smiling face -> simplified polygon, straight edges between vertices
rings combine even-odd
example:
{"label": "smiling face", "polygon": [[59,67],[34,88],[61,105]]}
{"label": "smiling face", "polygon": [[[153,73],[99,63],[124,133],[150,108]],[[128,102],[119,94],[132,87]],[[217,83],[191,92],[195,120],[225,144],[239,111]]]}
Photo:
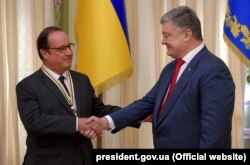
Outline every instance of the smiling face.
{"label": "smiling face", "polygon": [[53,31],[55,32],[51,32],[48,37],[48,49],[40,49],[40,52],[43,57],[43,64],[50,69],[58,74],[62,74],[63,73],[67,70],[70,69],[72,63],[73,53],[72,49],[69,47],[70,41],[69,43],[69,39],[66,33],[62,31]]}
{"label": "smiling face", "polygon": [[186,29],[177,28],[179,27],[174,26],[172,21],[168,21],[162,24],[162,45],[165,45],[167,49],[167,54],[173,58],[182,58],[185,54],[187,51],[187,46],[188,42],[190,39],[190,33],[189,29],[185,30]]}

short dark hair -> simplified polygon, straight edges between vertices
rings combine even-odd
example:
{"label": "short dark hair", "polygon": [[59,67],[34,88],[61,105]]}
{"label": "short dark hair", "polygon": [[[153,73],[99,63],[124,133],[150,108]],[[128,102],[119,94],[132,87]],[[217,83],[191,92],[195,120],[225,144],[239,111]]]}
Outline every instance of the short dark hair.
{"label": "short dark hair", "polygon": [[37,39],[37,49],[40,59],[44,59],[43,58],[40,52],[40,49],[45,49],[49,47],[48,38],[48,37],[52,32],[59,31],[64,31],[60,28],[55,26],[49,26],[42,30]]}
{"label": "short dark hair", "polygon": [[172,9],[162,16],[160,21],[161,23],[162,24],[169,21],[173,21],[173,25],[180,28],[185,29],[191,29],[193,33],[193,37],[197,39],[198,40],[203,40],[202,38],[201,25],[200,21],[195,11],[190,8],[191,7],[185,6],[180,6]]}

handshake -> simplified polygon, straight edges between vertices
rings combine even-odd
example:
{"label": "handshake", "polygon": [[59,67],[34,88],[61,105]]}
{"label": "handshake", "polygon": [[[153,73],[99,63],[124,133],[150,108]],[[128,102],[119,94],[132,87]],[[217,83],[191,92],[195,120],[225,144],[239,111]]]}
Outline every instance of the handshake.
{"label": "handshake", "polygon": [[110,128],[108,121],[105,117],[100,118],[93,116],[92,116],[88,118],[78,118],[78,129],[81,135],[85,136],[89,138],[93,139],[101,135],[104,130],[109,130]]}
{"label": "handshake", "polygon": [[[89,138],[93,139],[99,136],[101,136],[103,131],[106,130],[110,130],[111,128],[109,124],[109,122],[106,117],[99,118],[95,116],[92,116],[88,118],[78,118],[78,129],[81,135],[85,136]],[[150,115],[141,121],[139,122],[152,122],[152,115]],[[134,125],[134,126],[131,127],[135,127],[137,128],[139,127]],[[111,124],[112,126],[112,123]]]}

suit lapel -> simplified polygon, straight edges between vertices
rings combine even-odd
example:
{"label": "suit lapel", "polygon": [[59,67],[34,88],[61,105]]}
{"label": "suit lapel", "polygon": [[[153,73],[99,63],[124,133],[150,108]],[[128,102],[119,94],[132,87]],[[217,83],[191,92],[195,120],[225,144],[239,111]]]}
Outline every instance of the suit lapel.
{"label": "suit lapel", "polygon": [[[189,78],[192,74],[191,71],[185,70],[183,74],[182,74],[175,87],[170,97],[169,98],[167,103],[160,116],[158,120],[158,122],[162,122],[160,121],[165,118],[169,113],[171,111],[174,104],[181,94],[182,92],[185,88],[188,82]],[[184,74],[186,75],[183,75]]]}
{"label": "suit lapel", "polygon": [[77,109],[77,113],[79,117],[79,110],[81,109],[80,94],[79,93],[81,90],[78,85],[80,83],[77,83],[76,79],[75,74],[74,74],[70,71],[74,87],[75,102],[77,103],[75,103],[77,107],[76,106]]}
{"label": "suit lapel", "polygon": [[[190,62],[179,79],[169,99],[167,104],[163,110],[162,114],[161,115],[158,120],[154,120],[158,122],[156,122],[156,126],[160,124],[163,119],[166,118],[166,117],[172,109],[173,106],[181,94],[182,92],[185,88],[188,82],[191,78],[191,77],[197,68],[197,64],[198,65],[200,60],[204,54],[208,51],[206,47],[204,47]],[[173,71],[173,67],[171,71],[172,73]],[[171,77],[171,76],[166,75],[166,76]],[[168,86],[167,84],[167,86],[166,89]],[[158,108],[159,110],[159,107]]]}
{"label": "suit lapel", "polygon": [[58,99],[63,105],[68,112],[73,114],[73,112],[70,107],[67,101],[64,97],[60,90],[58,88],[52,80],[40,69],[39,72],[41,80],[45,85],[48,89],[49,90],[54,94],[57,99],[58,97]]}
{"label": "suit lapel", "polygon": [[159,93],[157,97],[158,98],[156,101],[155,111],[154,112],[153,110],[154,114],[153,116],[155,120],[159,120],[157,119],[158,113],[158,112],[163,101],[166,95],[166,94],[169,84],[170,83],[174,68],[175,64],[175,62],[174,62],[170,64],[170,68],[168,69],[166,68],[163,73],[161,78],[158,83],[159,83]]}

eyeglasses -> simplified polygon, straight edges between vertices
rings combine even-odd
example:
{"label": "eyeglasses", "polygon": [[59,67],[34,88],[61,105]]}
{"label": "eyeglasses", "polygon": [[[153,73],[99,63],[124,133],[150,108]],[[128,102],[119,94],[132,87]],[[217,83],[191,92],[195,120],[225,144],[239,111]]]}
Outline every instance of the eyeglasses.
{"label": "eyeglasses", "polygon": [[67,50],[68,49],[72,50],[74,46],[74,43],[69,43],[68,45],[64,45],[56,48],[44,48],[47,49],[55,49],[59,51],[61,53],[65,53]]}

